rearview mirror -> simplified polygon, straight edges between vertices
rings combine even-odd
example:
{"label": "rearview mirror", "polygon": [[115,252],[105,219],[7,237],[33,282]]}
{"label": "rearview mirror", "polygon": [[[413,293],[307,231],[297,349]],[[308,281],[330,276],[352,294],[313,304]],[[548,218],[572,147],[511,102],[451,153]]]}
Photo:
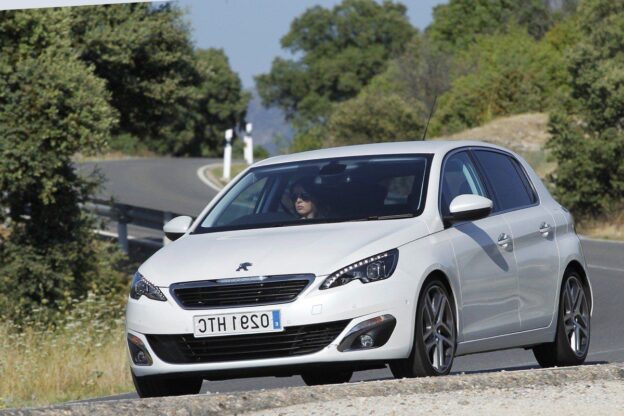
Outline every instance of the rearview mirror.
{"label": "rearview mirror", "polygon": [[179,216],[174,218],[169,221],[164,225],[163,230],[167,238],[173,241],[179,238],[187,232],[192,222],[192,218],[189,216]]}
{"label": "rearview mirror", "polygon": [[489,199],[478,195],[468,194],[463,194],[454,198],[450,204],[449,208],[450,216],[446,219],[451,222],[468,221],[472,221],[487,217],[491,212],[493,205],[492,201]]}

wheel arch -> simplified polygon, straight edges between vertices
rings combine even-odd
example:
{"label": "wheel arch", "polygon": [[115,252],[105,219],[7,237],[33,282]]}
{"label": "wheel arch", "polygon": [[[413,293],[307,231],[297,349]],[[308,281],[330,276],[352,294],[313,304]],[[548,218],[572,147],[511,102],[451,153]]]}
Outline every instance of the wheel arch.
{"label": "wheel arch", "polygon": [[418,308],[418,301],[420,298],[423,289],[428,282],[434,279],[438,279],[442,282],[449,293],[451,297],[453,303],[452,308],[455,314],[455,322],[456,338],[456,342],[459,342],[460,335],[460,320],[459,309],[458,292],[453,287],[451,280],[445,272],[440,269],[432,269],[423,280],[421,285],[419,289],[416,304],[416,308]]}
{"label": "wheel arch", "polygon": [[593,308],[594,304],[593,291],[589,279],[588,275],[585,269],[579,260],[574,259],[569,261],[567,265],[563,274],[561,284],[563,284],[563,279],[569,271],[574,271],[578,273],[581,278],[582,283],[589,292],[590,316],[593,314]]}

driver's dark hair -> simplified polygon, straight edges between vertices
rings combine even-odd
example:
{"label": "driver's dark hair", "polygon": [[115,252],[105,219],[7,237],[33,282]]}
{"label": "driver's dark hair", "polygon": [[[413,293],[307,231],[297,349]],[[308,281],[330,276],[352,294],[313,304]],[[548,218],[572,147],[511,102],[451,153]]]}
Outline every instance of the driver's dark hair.
{"label": "driver's dark hair", "polygon": [[314,177],[303,177],[298,179],[291,185],[290,190],[291,194],[297,186],[303,188],[310,196],[314,202],[318,202],[318,193],[317,186],[314,181]]}
{"label": "driver's dark hair", "polygon": [[315,183],[315,176],[304,176],[294,181],[290,188],[291,194],[298,185],[305,190],[309,194],[312,201],[315,205],[318,218],[319,217],[327,217],[328,211],[327,213],[328,206],[323,202],[322,194],[320,190],[319,185]]}

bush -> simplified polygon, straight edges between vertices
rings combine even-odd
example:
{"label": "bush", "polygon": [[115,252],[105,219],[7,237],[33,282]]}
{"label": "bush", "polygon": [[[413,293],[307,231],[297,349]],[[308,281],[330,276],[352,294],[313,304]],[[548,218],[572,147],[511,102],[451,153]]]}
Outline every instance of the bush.
{"label": "bush", "polygon": [[568,100],[562,101],[560,110],[553,113],[550,122],[552,138],[548,144],[558,165],[557,169],[551,177],[556,195],[562,203],[582,218],[613,214],[614,210],[624,205],[624,72],[624,29],[624,4],[607,0],[581,2],[578,13],[579,43],[568,53],[566,62],[570,82]]}
{"label": "bush", "polygon": [[120,134],[118,135],[113,135],[109,142],[109,147],[111,151],[119,152],[125,155],[137,156],[149,154],[150,152],[147,145],[138,138],[130,134]]}
{"label": "bush", "polygon": [[253,152],[254,161],[255,160],[260,160],[268,158],[270,155],[267,149],[261,145],[254,145]]}
{"label": "bush", "polygon": [[433,13],[433,22],[427,29],[427,34],[432,41],[444,50],[460,51],[469,47],[479,36],[503,33],[514,23],[518,24],[527,32],[536,39],[540,39],[553,23],[553,17],[544,0],[451,0],[446,4],[442,4],[435,7]]}
{"label": "bush", "polygon": [[465,69],[466,74],[453,80],[451,89],[439,98],[439,106],[432,123],[433,134],[447,134],[480,125],[496,117],[527,112],[540,112],[550,109],[558,98],[565,83],[565,73],[562,53],[553,47],[546,41],[536,41],[522,29],[517,27],[509,30],[507,34],[480,38],[460,59],[460,63]]}
{"label": "bush", "polygon": [[424,128],[424,112],[420,103],[407,101],[397,94],[392,93],[388,94],[366,89],[355,98],[337,106],[330,118],[328,125],[328,140],[327,145],[332,146],[411,140],[421,140]]}
{"label": "bush", "polygon": [[4,47],[0,58],[0,187],[0,218],[7,228],[0,241],[0,313],[19,320],[26,318],[39,309],[47,310],[40,317],[52,320],[57,312],[68,307],[70,299],[81,299],[90,290],[111,290],[120,286],[122,278],[115,270],[109,249],[96,242],[92,231],[93,223],[81,211],[79,204],[86,202],[98,181],[79,177],[72,166],[71,158],[76,152],[97,153],[104,149],[111,130],[116,122],[116,112],[110,107],[104,81],[95,76],[92,68],[79,61],[69,42],[69,9],[50,9],[24,12],[4,12],[0,24],[0,39]]}

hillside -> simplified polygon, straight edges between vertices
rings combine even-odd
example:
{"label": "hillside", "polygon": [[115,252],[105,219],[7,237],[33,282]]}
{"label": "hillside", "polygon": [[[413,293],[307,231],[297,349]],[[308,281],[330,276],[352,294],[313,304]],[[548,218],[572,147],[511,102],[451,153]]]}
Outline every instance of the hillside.
{"label": "hillside", "polygon": [[283,137],[285,145],[289,144],[293,134],[293,130],[289,123],[285,120],[284,113],[277,107],[267,108],[263,106],[260,98],[255,89],[250,91],[252,96],[247,109],[246,117],[246,121],[253,123],[253,135],[255,144],[263,146],[268,150],[270,154],[276,154],[278,150],[275,144],[275,137],[279,136]]}
{"label": "hillside", "polygon": [[520,154],[529,162],[542,178],[553,170],[555,164],[547,161],[547,153],[543,148],[550,136],[547,130],[548,115],[543,113],[527,113],[496,119],[484,125],[448,136],[435,139],[456,140],[479,140],[503,146]]}

